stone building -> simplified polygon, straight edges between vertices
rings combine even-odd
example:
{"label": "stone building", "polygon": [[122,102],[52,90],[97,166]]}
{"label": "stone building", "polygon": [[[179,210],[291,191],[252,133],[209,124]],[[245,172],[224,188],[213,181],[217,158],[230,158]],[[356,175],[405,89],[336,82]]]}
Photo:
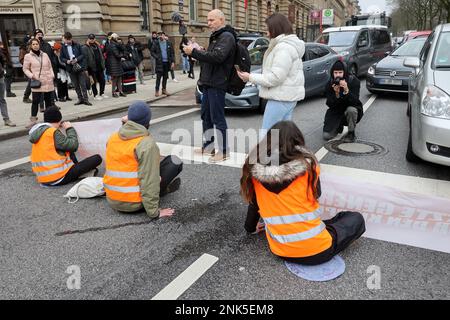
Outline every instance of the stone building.
{"label": "stone building", "polygon": [[[259,32],[264,34],[266,30],[265,20],[268,15],[275,12],[279,12],[288,16],[293,25],[295,32],[300,38],[311,41],[314,35],[308,35],[309,26],[316,24],[311,17],[311,9],[335,8],[336,25],[345,24],[346,10],[351,0],[248,0],[246,9],[244,0],[85,0],[81,1],[69,0],[1,0],[0,5],[0,39],[9,49],[16,66],[20,67],[18,60],[18,48],[22,44],[24,36],[31,33],[34,28],[41,28],[44,32],[47,40],[59,39],[65,31],[70,31],[77,40],[84,42],[88,33],[94,33],[101,39],[110,31],[115,32],[126,39],[129,34],[133,34],[137,39],[146,44],[151,31],[163,31],[169,36],[175,47],[178,65],[180,60],[180,53],[178,49],[181,37],[177,23],[171,21],[172,12],[179,12],[183,17],[188,29],[188,36],[195,35],[201,45],[207,46],[209,32],[206,22],[207,13],[214,8],[219,8],[225,13],[228,23],[234,26],[239,32]],[[148,51],[144,50],[147,57]]]}

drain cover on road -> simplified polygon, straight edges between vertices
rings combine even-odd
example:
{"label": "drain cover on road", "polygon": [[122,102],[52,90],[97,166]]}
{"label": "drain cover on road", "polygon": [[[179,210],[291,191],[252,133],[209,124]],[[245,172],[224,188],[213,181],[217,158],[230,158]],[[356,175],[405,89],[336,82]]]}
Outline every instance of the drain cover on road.
{"label": "drain cover on road", "polygon": [[352,143],[347,143],[340,140],[333,140],[325,143],[325,148],[329,151],[340,155],[351,156],[358,156],[379,155],[386,154],[387,150],[381,146],[374,143],[357,140],[356,142]]}

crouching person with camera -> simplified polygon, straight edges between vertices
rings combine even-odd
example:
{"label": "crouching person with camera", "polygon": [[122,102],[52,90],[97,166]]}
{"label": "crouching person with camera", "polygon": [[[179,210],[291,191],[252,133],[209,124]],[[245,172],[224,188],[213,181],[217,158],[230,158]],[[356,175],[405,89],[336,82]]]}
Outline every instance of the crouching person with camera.
{"label": "crouching person with camera", "polygon": [[151,111],[148,105],[143,101],[136,101],[129,107],[128,115],[122,118],[123,126],[108,139],[106,150],[106,170],[103,181],[108,203],[114,209],[121,212],[129,213],[146,212],[149,217],[154,218],[172,216],[175,209],[159,209],[159,203],[160,197],[179,189],[181,181],[177,176],[181,173],[183,164],[180,159],[175,156],[167,156],[161,161],[159,148],[154,139],[150,134],[148,130],[151,118]]}
{"label": "crouching person with camera", "polygon": [[[38,182],[44,185],[51,186],[55,186],[64,185],[76,181],[82,176],[94,170],[96,175],[97,168],[102,162],[100,155],[94,155],[79,162],[77,160],[74,153],[78,148],[78,138],[76,130],[73,128],[70,122],[62,122],[62,115],[58,108],[53,106],[48,108],[44,113],[44,123],[34,125],[29,132],[29,140],[32,144],[31,158],[32,168],[37,177]],[[60,129],[60,128],[65,129],[66,135]]]}
{"label": "crouching person with camera", "polygon": [[360,82],[356,76],[348,73],[345,63],[338,61],[331,67],[331,81],[327,84],[326,91],[326,104],[329,108],[326,113],[324,122],[323,135],[324,140],[330,140],[337,136],[337,134],[342,132],[344,126],[348,126],[348,134],[342,139],[346,142],[354,142],[356,139],[355,131],[356,125],[361,119],[363,115],[363,106],[359,99],[360,89]]}

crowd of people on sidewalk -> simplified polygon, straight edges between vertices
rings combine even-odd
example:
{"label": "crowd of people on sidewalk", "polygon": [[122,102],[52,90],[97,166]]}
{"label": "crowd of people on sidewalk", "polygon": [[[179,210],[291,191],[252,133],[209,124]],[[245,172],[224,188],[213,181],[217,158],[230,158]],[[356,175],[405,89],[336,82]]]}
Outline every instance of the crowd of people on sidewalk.
{"label": "crowd of people on sidewalk", "polygon": [[[43,112],[51,106],[58,107],[56,101],[64,102],[72,100],[69,95],[69,89],[74,89],[77,96],[74,106],[92,106],[88,96],[93,95],[93,100],[100,101],[109,97],[105,93],[106,83],[110,83],[112,87],[111,94],[113,98],[125,97],[130,93],[136,93],[136,79],[141,85],[145,85],[144,76],[144,45],[138,41],[133,35],[129,35],[125,44],[117,33],[110,32],[104,40],[100,42],[94,34],[89,34],[85,42],[79,42],[74,40],[71,32],[66,32],[59,41],[46,41],[42,29],[35,29],[32,36],[26,35],[20,48],[19,62],[22,66],[23,73],[28,79],[27,85],[23,95],[23,103],[31,103],[30,123],[25,127],[30,128],[38,122],[38,111]],[[169,95],[167,88],[167,83],[169,71],[173,82],[179,82],[175,77],[175,53],[173,45],[164,32],[153,32],[147,44],[151,59],[151,78],[156,77],[155,96],[160,96],[160,88],[162,79],[162,95]],[[8,52],[0,41],[0,105],[3,118],[6,126],[16,126],[9,118],[5,97],[17,97],[11,89],[14,68]],[[189,77],[194,79],[193,64],[189,70]],[[188,43],[192,43],[199,47],[194,38]]]}
{"label": "crowd of people on sidewalk", "polygon": [[[201,106],[201,117],[203,124],[203,146],[194,151],[201,155],[210,155],[209,162],[215,163],[227,160],[230,152],[227,140],[227,124],[224,111],[225,96],[234,72],[243,83],[249,81],[259,85],[261,97],[268,100],[262,126],[265,135],[249,154],[243,166],[240,187],[242,197],[248,204],[245,230],[250,233],[265,232],[271,252],[277,257],[300,264],[315,265],[327,262],[365,233],[365,220],[359,212],[340,212],[333,219],[322,221],[322,211],[318,200],[323,192],[320,181],[320,165],[313,152],[308,149],[302,132],[292,120],[293,110],[305,95],[302,59],[306,44],[295,36],[288,18],[278,13],[269,16],[266,21],[270,43],[265,55],[262,74],[249,73],[239,67],[241,51],[233,28],[225,23],[223,11],[216,9],[208,13],[208,26],[212,32],[207,50],[185,40],[180,46],[189,62],[195,59],[201,63],[200,81],[204,95]],[[122,118],[122,127],[110,137],[106,145],[105,172],[103,182],[107,201],[112,208],[121,212],[145,212],[152,218],[172,216],[175,212],[173,208],[160,209],[160,197],[179,189],[182,161],[175,156],[161,157],[157,144],[150,132],[151,109],[144,101],[136,101],[129,107],[127,116]],[[32,167],[39,183],[49,186],[61,185],[71,182],[100,165],[102,159],[97,154],[78,163],[74,153],[78,147],[77,135],[70,123],[62,121],[62,116],[57,107],[50,105],[44,112],[44,124],[34,125],[30,132],[30,141],[33,145],[31,156]],[[362,116],[359,98],[359,81],[347,72],[346,67],[340,60],[331,69],[332,81],[327,85],[327,105],[332,111],[325,116],[324,138],[331,138],[345,125],[349,126],[350,140],[354,139],[355,126]],[[166,85],[169,71],[173,69],[174,49],[161,32],[151,39],[151,53],[156,63],[157,80],[154,95],[159,95],[160,83],[162,79],[162,93],[168,95]],[[109,70],[115,88],[120,92],[118,65],[124,56],[116,35],[111,34],[106,45],[108,56],[114,57],[109,63]],[[34,49],[39,48],[39,40],[33,39],[31,52],[26,59],[32,77],[40,71],[35,61],[43,59],[44,72],[50,78],[53,73],[50,59]],[[71,37],[66,33],[66,49],[61,60],[73,68],[81,62],[80,49],[70,41]],[[42,92],[37,90],[33,98],[44,93],[44,100],[51,102],[52,83],[42,83]],[[131,41],[131,56],[139,61],[139,50],[135,51],[136,43]],[[65,135],[60,132],[60,128],[67,130]]]}

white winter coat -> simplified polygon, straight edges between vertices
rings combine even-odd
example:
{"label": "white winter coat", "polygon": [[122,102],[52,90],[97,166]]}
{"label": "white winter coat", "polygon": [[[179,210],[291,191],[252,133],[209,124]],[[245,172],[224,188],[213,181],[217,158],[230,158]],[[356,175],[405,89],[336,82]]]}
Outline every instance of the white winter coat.
{"label": "white winter coat", "polygon": [[305,52],[305,43],[295,35],[285,35],[283,34],[271,40],[268,48],[264,55],[262,73],[260,74],[251,73],[248,81],[260,86],[259,91],[259,96],[265,99],[281,101],[299,101],[304,99],[305,95],[303,66],[302,59]]}

